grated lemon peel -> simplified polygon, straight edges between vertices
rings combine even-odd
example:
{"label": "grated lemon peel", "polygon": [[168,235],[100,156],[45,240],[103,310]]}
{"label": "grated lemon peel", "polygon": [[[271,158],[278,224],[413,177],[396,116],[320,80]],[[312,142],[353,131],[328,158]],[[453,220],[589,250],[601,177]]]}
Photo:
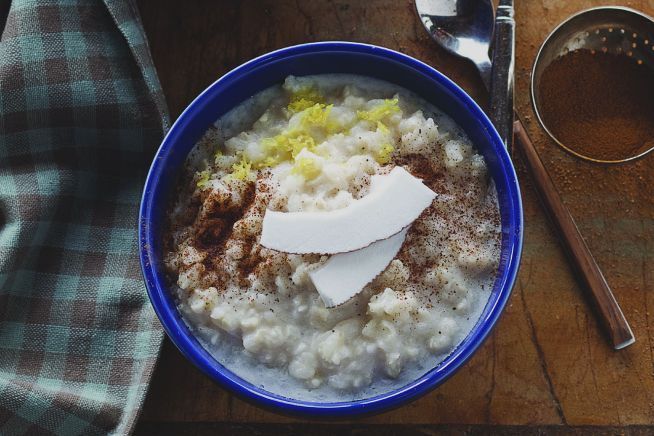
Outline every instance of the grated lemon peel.
{"label": "grated lemon peel", "polygon": [[[252,180],[251,171],[275,166],[283,162],[296,163],[297,157],[304,149],[314,153],[319,142],[315,135],[330,135],[342,133],[347,134],[352,126],[344,126],[329,118],[333,105],[324,103],[324,98],[315,88],[302,88],[291,95],[287,110],[299,117],[298,124],[274,136],[262,139],[263,156],[255,160],[249,160],[242,155],[240,161],[232,166],[232,172],[225,179]],[[381,121],[394,113],[400,112],[397,98],[384,100],[369,110],[357,111],[357,119],[376,123],[377,131],[385,135],[390,134],[390,129]],[[296,165],[293,170],[302,175],[309,181],[319,176],[321,169],[313,163],[303,161],[300,165]],[[375,160],[382,165],[390,162],[391,156],[395,149],[390,143],[384,143],[375,154]],[[214,157],[216,160],[223,155],[218,149]]]}
{"label": "grated lemon peel", "polygon": [[359,119],[368,121],[377,122],[395,113],[401,112],[398,103],[399,101],[397,97],[392,99],[386,99],[381,103],[369,110],[363,110],[357,111],[357,115]]}
{"label": "grated lemon peel", "polygon": [[316,150],[317,142],[311,131],[315,128],[323,129],[327,134],[339,130],[338,124],[329,120],[329,115],[333,105],[326,105],[322,103],[316,103],[298,113],[299,118],[300,117],[298,125],[290,129],[283,131],[279,134],[268,138],[264,138],[261,142],[265,156],[253,164],[254,169],[261,169],[267,167],[272,167],[286,161],[294,162],[296,157],[304,150],[313,152]]}
{"label": "grated lemon peel", "polygon": [[390,143],[386,143],[381,146],[379,150],[376,154],[375,158],[378,163],[383,165],[389,163],[391,160],[391,156],[395,149]]}
{"label": "grated lemon peel", "polygon": [[196,173],[197,178],[198,176],[198,182],[197,180],[196,186],[202,190],[209,186],[210,182],[211,171],[209,169],[205,169],[205,170]]}
{"label": "grated lemon peel", "polygon": [[301,112],[300,128],[307,129],[313,127],[327,127],[328,123],[328,117],[333,107],[333,104],[327,105],[321,103],[317,103],[312,106],[306,109]]}
{"label": "grated lemon peel", "polygon": [[299,175],[303,177],[308,181],[312,180],[318,177],[322,171],[314,159],[306,157],[299,157],[295,162],[295,164],[291,170],[291,173]]}
{"label": "grated lemon peel", "polygon": [[309,87],[303,87],[292,93],[290,97],[290,102],[287,107],[290,112],[295,113],[300,112],[313,106],[316,104],[324,103],[324,98],[315,88]]}
{"label": "grated lemon peel", "polygon": [[377,131],[381,132],[383,134],[389,134],[390,132],[390,131],[386,125],[382,122],[381,121],[377,121]]}
{"label": "grated lemon peel", "polygon": [[301,151],[305,149],[309,151],[314,151],[316,147],[316,143],[313,137],[305,134],[301,134],[293,138],[289,138],[289,144],[291,148],[291,155],[294,159],[299,155]]}
{"label": "grated lemon peel", "polygon": [[217,163],[221,157],[225,156],[224,155],[222,152],[222,151],[219,147],[214,153],[213,158],[214,156],[214,162]]}
{"label": "grated lemon peel", "polygon": [[242,154],[240,161],[232,165],[232,172],[226,176],[222,179],[227,181],[231,180],[236,180],[249,181],[253,180],[252,167],[252,163]]}

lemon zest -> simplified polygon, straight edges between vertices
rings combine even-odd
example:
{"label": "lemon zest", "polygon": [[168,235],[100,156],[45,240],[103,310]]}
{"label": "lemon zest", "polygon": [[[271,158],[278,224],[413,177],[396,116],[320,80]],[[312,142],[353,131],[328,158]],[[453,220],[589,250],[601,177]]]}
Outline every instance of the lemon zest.
{"label": "lemon zest", "polygon": [[307,180],[312,180],[319,176],[321,172],[321,170],[313,159],[304,157],[301,157],[295,161],[295,164],[292,168],[291,173],[296,174],[303,176]]}
{"label": "lemon zest", "polygon": [[317,104],[301,112],[300,130],[308,131],[312,128],[322,128],[329,135],[339,133],[343,130],[343,126],[333,120],[328,119],[334,104],[327,105],[323,104]]}
{"label": "lemon zest", "polygon": [[252,179],[252,174],[251,172],[252,168],[252,164],[246,157],[242,155],[240,161],[233,164],[232,167],[232,173],[228,174],[225,178],[225,180],[238,180],[247,181]]}
{"label": "lemon zest", "polygon": [[220,149],[216,149],[216,150],[213,156],[214,158],[214,162],[217,163],[220,158],[224,156],[224,155]]}
{"label": "lemon zest", "polygon": [[377,130],[381,132],[382,134],[386,134],[390,133],[390,131],[386,125],[380,121],[377,121]]}
{"label": "lemon zest", "polygon": [[211,170],[207,169],[197,173],[195,174],[198,176],[198,180],[196,186],[201,189],[204,189],[209,186],[210,182]]}
{"label": "lemon zest", "polygon": [[391,144],[386,143],[381,146],[379,150],[376,154],[376,161],[380,164],[386,164],[390,162],[391,156],[395,149]]}
{"label": "lemon zest", "polygon": [[286,161],[294,161],[301,151],[305,149],[313,152],[317,145],[315,137],[311,133],[314,128],[322,129],[328,134],[339,129],[337,123],[328,120],[333,105],[326,105],[319,102],[300,112],[298,116],[300,117],[298,126],[281,132],[281,133],[272,137],[262,139],[261,143],[265,157],[254,163],[254,169],[260,169],[266,167],[271,167]]}
{"label": "lemon zest", "polygon": [[266,157],[255,165],[256,168],[270,167],[274,166],[284,161],[290,160],[291,156],[291,146],[289,142],[289,138],[287,134],[283,133],[269,138],[264,138],[261,143]]}
{"label": "lemon zest", "polygon": [[391,115],[400,111],[397,98],[392,99],[386,99],[381,103],[369,110],[357,111],[357,115],[359,119],[364,120],[375,122],[379,121]]}
{"label": "lemon zest", "polygon": [[315,89],[311,87],[303,87],[291,94],[290,102],[287,108],[290,112],[295,113],[305,110],[317,104],[324,103],[324,97]]}
{"label": "lemon zest", "polygon": [[327,127],[327,123],[328,117],[334,105],[326,105],[319,103],[317,103],[301,112],[302,117],[300,122],[300,126],[304,128],[311,127]]}
{"label": "lemon zest", "polygon": [[316,147],[315,139],[311,136],[304,134],[300,134],[295,137],[289,137],[288,140],[290,147],[291,157],[296,158],[301,151],[305,149],[309,151],[314,151]]}
{"label": "lemon zest", "polygon": [[290,112],[295,113],[300,112],[318,103],[316,101],[303,98],[296,100],[290,102],[287,108]]}

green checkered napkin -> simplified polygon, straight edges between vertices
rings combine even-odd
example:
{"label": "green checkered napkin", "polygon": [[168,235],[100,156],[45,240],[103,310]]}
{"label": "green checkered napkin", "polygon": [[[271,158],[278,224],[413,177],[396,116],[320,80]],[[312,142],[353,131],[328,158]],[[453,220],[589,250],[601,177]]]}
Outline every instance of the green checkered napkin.
{"label": "green checkered napkin", "polygon": [[[137,212],[144,175],[168,121],[164,100],[136,8],[130,0],[0,0],[0,233],[0,434],[82,434],[129,433],[137,417],[160,347],[162,332],[147,299],[138,263]],[[5,24],[2,13],[4,2],[11,2]]]}

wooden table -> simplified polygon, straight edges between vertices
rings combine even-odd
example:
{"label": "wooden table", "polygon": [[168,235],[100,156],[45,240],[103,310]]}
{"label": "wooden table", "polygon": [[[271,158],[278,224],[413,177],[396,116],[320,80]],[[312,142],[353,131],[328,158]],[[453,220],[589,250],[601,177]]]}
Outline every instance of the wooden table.
{"label": "wooden table", "polygon": [[[593,165],[572,158],[547,139],[534,119],[528,92],[530,69],[540,43],[555,25],[575,11],[609,2],[585,0],[517,0],[517,105],[544,161],[632,325],[638,342],[623,351],[615,352],[607,344],[535,196],[532,185],[520,159],[516,158],[525,209],[525,241],[521,271],[508,306],[494,333],[465,367],[438,389],[412,403],[394,411],[346,423],[315,424],[267,412],[233,397],[208,379],[183,358],[170,342],[166,340],[144,409],[138,432],[162,434],[268,433],[277,434],[330,434],[336,431],[367,430],[384,435],[408,431],[484,432],[489,430],[510,434],[523,430],[567,433],[573,425],[581,433],[654,433],[654,399],[654,154],[632,164],[612,167]],[[260,1],[182,2],[178,0],[140,1],[139,6],[160,78],[174,117],[205,87],[228,70],[253,57],[280,47],[304,42],[326,40],[362,41],[396,49],[429,63],[453,79],[484,105],[486,94],[472,66],[444,52],[431,41],[419,23],[410,0]],[[635,0],[618,2],[654,15],[654,0]]]}

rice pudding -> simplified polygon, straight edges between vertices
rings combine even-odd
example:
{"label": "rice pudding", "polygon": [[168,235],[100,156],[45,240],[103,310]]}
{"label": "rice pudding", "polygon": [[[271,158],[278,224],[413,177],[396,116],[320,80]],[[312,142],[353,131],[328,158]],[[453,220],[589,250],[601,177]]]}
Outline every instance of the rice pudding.
{"label": "rice pudding", "polygon": [[[351,75],[288,77],[284,84],[265,90],[223,116],[209,129],[190,155],[169,213],[169,228],[165,235],[165,262],[182,316],[217,360],[237,374],[276,393],[307,398],[336,399],[343,395],[360,396],[383,384],[388,390],[433,367],[454,350],[476,323],[488,299],[498,269],[500,246],[500,218],[496,192],[484,161],[461,130],[445,114],[407,90],[382,81]],[[292,213],[334,211],[346,208],[370,194],[371,180],[389,173],[400,166],[438,195],[407,229],[401,247],[390,263],[359,292],[339,306],[327,308],[309,276],[327,263],[331,256],[319,253],[291,254],[261,246],[262,222],[267,211]]]}

